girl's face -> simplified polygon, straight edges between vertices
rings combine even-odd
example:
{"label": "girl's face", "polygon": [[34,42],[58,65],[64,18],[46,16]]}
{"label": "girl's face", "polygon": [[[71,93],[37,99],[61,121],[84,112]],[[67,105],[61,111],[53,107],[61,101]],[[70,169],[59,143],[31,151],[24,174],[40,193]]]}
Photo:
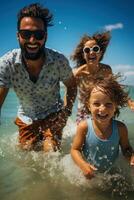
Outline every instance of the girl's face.
{"label": "girl's face", "polygon": [[91,64],[96,65],[99,63],[101,55],[102,55],[102,51],[100,51],[100,48],[97,44],[95,40],[88,40],[84,45],[83,51],[84,55],[84,59],[85,59],[87,64]]}
{"label": "girl's face", "polygon": [[98,121],[96,122],[102,124],[108,124],[106,123],[110,122],[111,118],[114,117],[114,113],[115,113],[117,107],[115,103],[115,102],[112,101],[109,96],[104,93],[102,89],[98,87],[99,88],[94,88],[91,93],[89,101],[89,109],[91,113],[92,117],[94,121]]}

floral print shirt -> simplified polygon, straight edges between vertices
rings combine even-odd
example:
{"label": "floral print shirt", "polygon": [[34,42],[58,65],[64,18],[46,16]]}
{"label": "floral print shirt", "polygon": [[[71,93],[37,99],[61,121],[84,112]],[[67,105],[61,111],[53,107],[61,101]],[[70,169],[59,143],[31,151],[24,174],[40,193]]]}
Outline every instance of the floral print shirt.
{"label": "floral print shirt", "polygon": [[20,105],[18,111],[18,116],[23,122],[27,124],[31,124],[33,120],[42,119],[46,118],[50,114],[58,111],[62,108],[63,104],[60,93],[60,82],[64,82],[72,76],[72,70],[70,66],[68,61],[63,54],[51,49],[45,48],[45,62],[39,75],[38,79],[35,83],[31,81],[28,73],[22,60],[22,55],[20,49],[15,49],[9,52],[0,58],[0,87],[13,88],[19,100]]}

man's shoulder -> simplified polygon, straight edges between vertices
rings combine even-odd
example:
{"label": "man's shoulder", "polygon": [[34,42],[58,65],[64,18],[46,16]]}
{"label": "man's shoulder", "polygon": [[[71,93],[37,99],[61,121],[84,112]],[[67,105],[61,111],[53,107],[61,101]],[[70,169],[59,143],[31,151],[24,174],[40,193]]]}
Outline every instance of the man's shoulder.
{"label": "man's shoulder", "polygon": [[0,58],[1,63],[2,61],[5,62],[15,62],[19,60],[20,59],[21,51],[20,49],[14,49],[9,51],[1,57]]}
{"label": "man's shoulder", "polygon": [[59,51],[51,48],[46,47],[48,48],[45,49],[49,52],[48,53],[56,55],[62,55],[64,54]]}
{"label": "man's shoulder", "polygon": [[48,57],[49,57],[54,60],[56,59],[57,60],[66,60],[67,61],[68,60],[64,54],[59,51],[58,51],[54,49],[46,48],[47,53]]}

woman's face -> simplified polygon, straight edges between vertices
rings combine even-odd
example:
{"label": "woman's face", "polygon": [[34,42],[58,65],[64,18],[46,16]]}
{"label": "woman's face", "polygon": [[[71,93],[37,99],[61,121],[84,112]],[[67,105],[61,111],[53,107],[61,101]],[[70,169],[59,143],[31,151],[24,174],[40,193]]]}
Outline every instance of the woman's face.
{"label": "woman's face", "polygon": [[84,58],[86,61],[86,63],[92,65],[90,64],[95,65],[99,64],[100,59],[102,55],[102,51],[101,51],[99,46],[98,45],[95,40],[88,40],[84,45],[83,51],[84,57]]}

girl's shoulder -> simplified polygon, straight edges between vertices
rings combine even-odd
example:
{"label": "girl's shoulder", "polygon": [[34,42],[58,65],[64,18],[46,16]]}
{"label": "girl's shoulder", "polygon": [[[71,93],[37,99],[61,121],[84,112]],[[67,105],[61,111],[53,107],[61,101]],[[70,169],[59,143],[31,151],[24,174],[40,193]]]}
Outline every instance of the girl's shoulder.
{"label": "girl's shoulder", "polygon": [[84,119],[80,121],[78,125],[79,126],[83,128],[87,128],[88,127],[88,123],[87,119]]}
{"label": "girl's shoulder", "polygon": [[122,121],[116,120],[115,120],[117,124],[117,127],[120,128],[126,127],[126,126]]}
{"label": "girl's shoulder", "polygon": [[88,130],[88,124],[87,120],[81,120],[77,126],[77,128],[81,131],[79,132],[83,133],[85,136]]}
{"label": "girl's shoulder", "polygon": [[127,133],[127,126],[125,125],[126,124],[121,121],[116,120],[118,131],[121,138],[122,136],[123,135]]}
{"label": "girl's shoulder", "polygon": [[118,129],[119,137],[121,148],[123,152],[127,150],[124,149],[128,148],[129,145],[128,132],[127,126],[122,122],[120,121],[118,121]]}

